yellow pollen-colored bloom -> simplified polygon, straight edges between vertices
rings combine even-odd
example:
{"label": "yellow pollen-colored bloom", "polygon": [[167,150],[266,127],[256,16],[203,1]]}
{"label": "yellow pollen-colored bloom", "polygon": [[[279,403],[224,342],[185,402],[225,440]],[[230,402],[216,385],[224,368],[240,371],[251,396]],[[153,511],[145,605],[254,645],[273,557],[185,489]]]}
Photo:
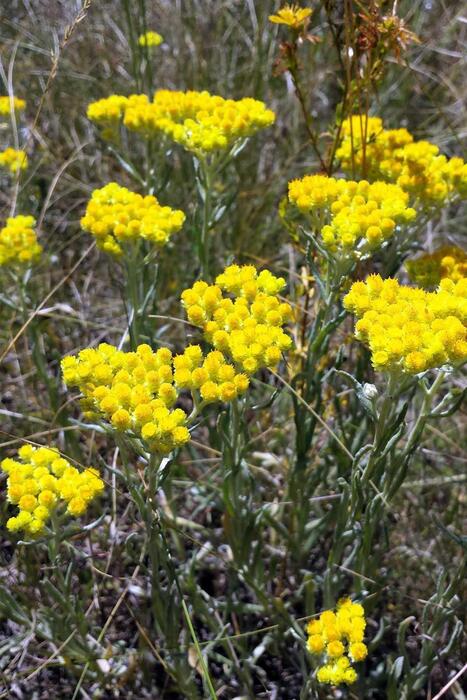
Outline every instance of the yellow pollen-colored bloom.
{"label": "yellow pollen-colored bloom", "polygon": [[[185,307],[190,322],[203,328],[205,339],[210,343],[222,354],[229,356],[239,368],[249,376],[263,367],[275,368],[280,361],[283,353],[292,347],[292,339],[281,329],[291,316],[290,305],[280,302],[278,295],[285,285],[285,279],[276,277],[266,270],[259,273],[253,266],[230,265],[217,277],[215,285],[210,286],[203,282],[198,282],[182,293],[182,302]],[[221,379],[228,384],[223,386],[225,397],[234,391],[228,382],[232,381],[239,391],[239,382],[243,385],[247,384],[247,378],[239,376],[228,376],[224,374]]]}
{"label": "yellow pollen-colored bloom", "polygon": [[8,218],[5,225],[0,231],[0,266],[17,267],[23,268],[38,261],[42,252],[42,247],[37,241],[37,237],[33,228],[36,222],[32,216],[16,215],[18,216]]}
{"label": "yellow pollen-colored bloom", "polygon": [[105,130],[102,134],[114,139],[118,137],[118,129],[121,123],[129,130],[139,132],[146,136],[163,135],[180,144],[186,149],[203,157],[210,152],[229,149],[251,136],[259,130],[271,125],[275,119],[274,113],[266,107],[264,103],[252,98],[244,98],[240,100],[225,99],[207,92],[157,90],[152,101],[145,95],[132,95],[128,97],[113,95],[88,105],[88,117]]}
{"label": "yellow pollen-colored bloom", "polygon": [[139,36],[138,41],[139,46],[151,47],[157,47],[162,43],[163,39],[161,35],[154,31],[147,31],[147,32]]}
{"label": "yellow pollen-colored bloom", "polygon": [[25,100],[18,98],[14,96],[11,99],[9,95],[4,96],[0,96],[0,116],[9,115],[12,107],[15,112],[24,111],[26,104]]}
{"label": "yellow pollen-colored bloom", "polygon": [[348,597],[338,601],[336,611],[330,610],[323,611],[317,620],[312,620],[308,623],[307,630],[308,634],[307,647],[312,654],[321,656],[325,663],[319,667],[317,673],[317,680],[321,683],[337,686],[343,684],[353,684],[357,679],[357,674],[349,661],[356,662],[363,661],[368,653],[366,645],[362,641],[366,623],[363,608],[360,604],[354,603]]}
{"label": "yellow pollen-colored bloom", "polygon": [[81,473],[65,459],[60,457],[56,448],[34,447],[25,444],[18,452],[18,460],[7,458],[1,462],[0,467],[8,475],[7,486],[10,502],[18,506],[19,512],[7,521],[7,529],[13,532],[23,531],[33,537],[41,533],[53,510],[65,504],[70,515],[81,515],[86,509],[89,502],[104,489],[104,484],[96,470],[90,468]]}
{"label": "yellow pollen-colored bloom", "polygon": [[163,247],[174,233],[180,230],[185,220],[185,215],[182,211],[161,205],[154,196],[142,196],[114,183],[110,183],[100,189],[94,190],[91,199],[88,203],[85,214],[81,221],[81,228],[95,237],[99,248],[117,257],[122,255],[126,249],[137,241],[142,239],[157,247]]}
{"label": "yellow pollen-colored bloom", "polygon": [[406,264],[407,271],[411,280],[420,286],[429,289],[438,286],[441,280],[446,278],[456,282],[461,279],[467,277],[467,255],[464,250],[456,246],[444,245],[439,248],[432,253],[423,255],[413,260],[409,260]]}
{"label": "yellow pollen-colored bloom", "polygon": [[364,176],[372,180],[382,180],[398,185],[410,195],[412,201],[425,208],[443,207],[448,201],[467,195],[467,166],[461,158],[456,157],[449,159],[439,153],[439,148],[434,144],[424,141],[415,141],[410,133],[405,129],[385,130],[381,119],[364,115],[354,115],[344,121],[341,132],[342,138],[336,155],[345,171]]}
{"label": "yellow pollen-colored bloom", "polygon": [[0,168],[8,169],[10,173],[15,174],[20,171],[26,169],[28,164],[28,160],[26,152],[22,150],[16,150],[10,147],[1,152],[0,153]]}
{"label": "yellow pollen-colored bloom", "polygon": [[379,371],[414,374],[447,364],[458,366],[467,359],[465,351],[466,335],[467,301],[466,297],[467,281],[463,278],[455,282],[447,278],[442,280],[437,292],[427,292],[422,289],[403,286],[393,279],[382,280],[379,275],[369,277],[365,283],[355,282],[344,299],[344,306],[357,316],[356,333],[358,339],[367,344],[371,351],[373,367]]}
{"label": "yellow pollen-colored bloom", "polygon": [[312,230],[319,230],[323,246],[334,256],[343,260],[364,258],[383,245],[400,231],[404,230],[416,215],[416,211],[408,206],[408,195],[399,186],[378,181],[371,184],[364,180],[359,182],[333,178],[322,175],[312,175],[289,182],[288,201],[305,216]]}
{"label": "yellow pollen-colored bloom", "polygon": [[312,12],[312,10],[308,8],[302,8],[298,5],[292,4],[293,5],[287,4],[275,14],[269,16],[269,21],[278,24],[283,24],[295,30],[302,29],[306,24]]}

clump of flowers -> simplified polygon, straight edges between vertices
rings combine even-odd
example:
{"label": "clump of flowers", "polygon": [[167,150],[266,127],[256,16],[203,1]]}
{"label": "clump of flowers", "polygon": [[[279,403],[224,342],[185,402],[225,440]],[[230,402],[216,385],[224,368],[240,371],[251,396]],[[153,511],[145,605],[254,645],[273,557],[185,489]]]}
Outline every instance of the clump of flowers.
{"label": "clump of flowers", "polygon": [[33,536],[38,535],[44,531],[47,522],[53,512],[60,509],[61,505],[66,505],[66,513],[75,517],[82,515],[86,510],[89,504],[104,488],[104,484],[96,469],[88,468],[80,472],[61,456],[57,449],[48,447],[36,447],[26,444],[19,449],[17,459],[6,458],[1,463],[1,468],[7,475],[7,502],[18,506],[19,512],[7,521],[6,526],[12,532],[22,531]]}
{"label": "clump of flowers", "polygon": [[0,115],[2,116],[9,115],[11,110],[11,106],[13,103],[13,108],[15,112],[19,112],[25,110],[26,103],[23,99],[15,97],[10,98],[10,95],[0,96]]}
{"label": "clump of flowers", "polygon": [[35,220],[32,216],[16,215],[18,216],[8,218],[5,225],[0,231],[0,266],[4,265],[11,267],[22,267],[38,261],[42,252],[42,246],[38,243],[36,234],[34,230]]}
{"label": "clump of flowers", "polygon": [[294,30],[301,30],[307,23],[312,12],[311,8],[303,8],[296,4],[287,4],[275,14],[269,16],[269,21],[276,24],[282,24],[287,26]]}
{"label": "clump of flowers", "polygon": [[443,245],[432,253],[423,255],[413,260],[409,260],[406,264],[407,271],[411,280],[418,285],[425,288],[433,288],[439,285],[440,281],[446,278],[456,282],[461,279],[467,277],[467,255],[463,249],[453,245]]}
{"label": "clump of flowers", "polygon": [[415,218],[417,212],[408,206],[408,196],[400,187],[382,182],[375,182],[371,184],[365,180],[356,182],[319,175],[311,175],[289,183],[289,202],[306,215],[313,230],[319,231],[323,245],[332,254],[337,257],[360,259],[379,247]]}
{"label": "clump of flowers", "polygon": [[238,100],[227,99],[205,92],[160,90],[155,93],[153,101],[149,100],[146,95],[132,95],[128,97],[114,95],[90,104],[87,111],[88,118],[107,130],[114,129],[123,120],[124,127],[140,133],[147,137],[156,134],[165,135],[198,155],[203,156],[214,151],[228,149],[262,129],[274,123],[276,115],[262,102],[249,97]]}
{"label": "clump of flowers", "polygon": [[276,277],[266,270],[259,273],[253,266],[245,266],[231,265],[217,277],[215,285],[209,285],[203,281],[199,281],[182,293],[182,302],[186,309],[189,321],[203,329],[206,340],[221,352],[232,358],[243,371],[250,375],[264,367],[274,368],[279,362],[283,353],[292,347],[292,339],[281,328],[293,316],[290,305],[280,301],[279,293],[285,286],[285,279]]}
{"label": "clump of flowers", "polygon": [[146,47],[156,47],[160,45],[163,41],[163,37],[155,31],[150,30],[143,34],[139,36],[138,41],[138,45]]}
{"label": "clump of flowers", "polygon": [[172,234],[180,230],[185,220],[185,214],[179,210],[174,210],[167,206],[161,206],[153,195],[143,196],[115,183],[110,183],[102,188],[94,190],[86,209],[85,216],[80,220],[83,230],[93,235],[96,239],[98,247],[106,252],[118,257],[122,255],[126,247],[142,239],[157,247],[162,247],[168,242]]}
{"label": "clump of flowers", "polygon": [[112,95],[89,104],[87,110],[87,117],[101,127],[107,127],[111,125],[118,124],[123,118],[125,110],[129,100],[128,96]]}
{"label": "clump of flowers", "polygon": [[336,153],[344,171],[358,173],[372,180],[382,180],[396,184],[409,193],[412,201],[425,208],[443,206],[456,197],[465,197],[467,193],[467,165],[459,156],[449,159],[440,154],[438,146],[427,141],[414,141],[413,136],[405,129],[385,130],[381,118],[355,115],[343,122],[341,143]]}
{"label": "clump of flowers", "polygon": [[458,365],[467,360],[466,320],[467,316],[467,278],[454,282],[449,279],[442,279],[437,292],[427,292],[422,289],[404,286],[394,279],[383,280],[379,275],[371,275],[363,282],[355,282],[344,299],[344,306],[357,316],[356,337],[370,347],[372,363],[377,370],[399,374],[416,374],[445,364]]}
{"label": "clump of flowers", "polygon": [[363,661],[367,657],[368,651],[366,646],[363,642],[366,623],[363,606],[352,602],[348,597],[339,601],[335,611],[329,610],[324,611],[318,618],[310,621],[307,627],[308,638],[307,643],[308,650],[314,655],[318,655],[324,659],[324,664],[317,670],[317,678],[319,682],[336,686],[343,684],[352,685],[357,679],[357,674],[351,663]]}
{"label": "clump of flowers", "polygon": [[238,100],[226,99],[206,92],[160,90],[155,93],[153,102],[144,103],[142,99],[138,105],[135,100],[125,114],[124,123],[129,129],[148,133],[148,129],[161,131],[188,150],[202,156],[214,151],[229,149],[236,143],[249,137],[261,129],[271,125],[275,120],[275,114],[262,102],[249,97]]}
{"label": "clump of flowers", "polygon": [[138,345],[136,352],[123,352],[104,342],[95,349],[84,349],[76,356],[65,357],[62,361],[63,379],[68,386],[77,386],[83,395],[82,404],[87,418],[104,420],[118,431],[127,433],[144,441],[152,453],[167,454],[186,443],[190,438],[185,410],[174,407],[182,390],[191,390],[195,405],[217,401],[230,401],[248,389],[248,378],[244,375],[237,373],[219,352],[212,352],[204,357],[200,346],[188,346],[182,354],[174,357],[168,348],[160,348],[155,352],[147,345]]}
{"label": "clump of flowers", "polygon": [[17,150],[9,147],[0,153],[0,168],[4,168],[9,170],[13,174],[17,173],[18,171],[26,169],[28,164],[28,161],[26,152],[22,150]]}
{"label": "clump of flowers", "polygon": [[236,372],[235,368],[227,362],[223,354],[218,351],[213,351],[203,356],[200,346],[192,345],[186,348],[183,354],[175,356],[173,360],[174,372],[174,382],[177,387],[190,390],[194,394],[199,391],[199,395],[204,403],[209,403],[217,401],[229,402],[235,399],[246,391],[249,385],[249,379],[245,374]]}

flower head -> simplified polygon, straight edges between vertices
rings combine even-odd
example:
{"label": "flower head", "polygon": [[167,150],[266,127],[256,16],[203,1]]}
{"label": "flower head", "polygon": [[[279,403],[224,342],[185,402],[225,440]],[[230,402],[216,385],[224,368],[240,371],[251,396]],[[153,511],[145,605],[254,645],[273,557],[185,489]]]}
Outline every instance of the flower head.
{"label": "flower head", "polygon": [[449,159],[441,155],[437,146],[427,141],[415,141],[412,135],[404,128],[386,130],[380,118],[363,115],[354,115],[343,122],[341,134],[341,142],[336,155],[345,171],[363,175],[371,180],[382,180],[399,185],[419,207],[428,208],[444,206],[447,202],[457,197],[467,197],[467,166],[461,158],[456,157]]}
{"label": "flower head", "polygon": [[57,448],[37,447],[27,444],[19,449],[17,459],[6,458],[0,464],[1,470],[7,474],[7,500],[18,507],[18,513],[8,519],[6,526],[12,532],[23,531],[32,536],[41,535],[52,512],[66,506],[66,512],[75,517],[83,514],[92,500],[104,489],[104,483],[95,469],[89,468],[80,471],[71,465],[66,459],[62,458]]}
{"label": "flower head", "polygon": [[125,110],[130,98],[118,95],[113,95],[96,101],[89,104],[87,110],[87,118],[101,126],[107,126],[119,122],[123,117]]}
{"label": "flower head", "polygon": [[370,347],[373,366],[376,370],[400,374],[416,374],[447,364],[460,366],[467,358],[467,336],[466,332],[467,308],[467,279],[463,278],[455,282],[449,279],[442,279],[436,292],[427,292],[423,289],[401,286],[396,279],[383,279],[378,275],[371,275],[366,281],[354,283],[344,299],[344,306],[357,316],[356,337]]}
{"label": "flower head", "polygon": [[295,30],[302,29],[306,24],[313,11],[309,8],[302,8],[298,5],[294,4],[287,4],[275,14],[269,16],[269,21],[278,24],[283,24]]}
{"label": "flower head", "polygon": [[228,99],[206,92],[188,91],[157,90],[151,102],[146,95],[131,95],[127,97],[114,95],[90,104],[87,112],[88,118],[104,128],[104,133],[116,137],[117,128],[122,122],[128,130],[140,133],[144,136],[164,135],[183,146],[187,150],[201,156],[217,151],[229,149],[256,133],[257,131],[274,123],[276,115],[262,102],[249,97],[238,100]]}
{"label": "flower head", "polygon": [[157,47],[162,43],[163,39],[161,35],[154,31],[147,31],[147,32],[139,36],[138,41],[139,46],[151,47]]}
{"label": "flower head", "polygon": [[9,95],[4,96],[0,96],[0,116],[9,115],[12,107],[15,112],[24,111],[26,104],[25,100],[18,98],[14,96],[11,99]]}
{"label": "flower head", "polygon": [[364,180],[358,182],[332,178],[322,175],[311,175],[289,183],[289,202],[308,218],[312,227],[320,230],[322,244],[335,257],[361,259],[380,247],[415,218],[416,212],[408,206],[408,195],[398,186],[381,182],[370,183]]}
{"label": "flower head", "polygon": [[322,612],[319,618],[311,620],[307,625],[308,638],[307,647],[310,653],[321,656],[324,662],[317,672],[317,678],[319,682],[336,686],[343,684],[352,685],[357,679],[357,675],[350,662],[356,662],[363,661],[367,655],[367,648],[363,641],[363,637],[366,624],[363,607],[358,604],[352,602],[348,597],[339,601],[335,611],[329,610]]}
{"label": "flower head", "polygon": [[183,212],[160,204],[154,196],[143,196],[111,182],[102,188],[94,190],[91,199],[88,203],[85,215],[81,220],[81,225],[84,230],[92,234],[96,239],[99,248],[118,257],[124,253],[125,248],[132,244],[140,238],[157,247],[163,247],[169,240],[172,234],[180,230],[186,217]]}
{"label": "flower head", "polygon": [[203,329],[205,338],[217,350],[231,358],[239,368],[249,376],[263,367],[275,367],[279,362],[283,352],[291,348],[292,340],[281,328],[291,317],[292,313],[289,305],[280,301],[278,295],[285,285],[285,279],[276,277],[266,270],[259,273],[253,266],[245,266],[231,265],[218,276],[214,285],[209,285],[203,281],[199,281],[182,293],[182,302],[186,309],[189,321]]}
{"label": "flower head", "polygon": [[16,150],[10,147],[1,152],[0,153],[0,168],[6,168],[13,174],[18,172],[27,168],[28,160],[26,152],[22,150]]}
{"label": "flower head", "polygon": [[407,271],[411,280],[417,284],[425,288],[432,288],[438,286],[441,280],[446,278],[455,282],[463,278],[467,277],[467,255],[464,250],[456,246],[448,245],[443,245],[432,253],[423,255],[413,260],[409,260],[406,264]]}
{"label": "flower head", "polygon": [[42,247],[37,241],[37,237],[33,228],[36,222],[32,216],[16,215],[18,216],[8,218],[5,225],[0,231],[0,266],[19,267],[23,267],[38,261],[42,252]]}
{"label": "flower head", "polygon": [[185,411],[175,406],[181,392],[187,390],[198,395],[204,403],[231,401],[246,391],[249,383],[245,375],[236,371],[226,360],[221,352],[212,352],[204,356],[199,346],[187,346],[182,354],[174,356],[168,348],[163,347],[154,352],[147,344],[139,345],[135,352],[124,352],[104,342],[95,349],[84,349],[76,356],[65,357],[62,361],[63,379],[68,386],[77,386],[84,397],[82,402],[86,417],[102,420],[119,432],[124,432],[141,439],[150,451],[165,455],[188,442],[190,438]]}

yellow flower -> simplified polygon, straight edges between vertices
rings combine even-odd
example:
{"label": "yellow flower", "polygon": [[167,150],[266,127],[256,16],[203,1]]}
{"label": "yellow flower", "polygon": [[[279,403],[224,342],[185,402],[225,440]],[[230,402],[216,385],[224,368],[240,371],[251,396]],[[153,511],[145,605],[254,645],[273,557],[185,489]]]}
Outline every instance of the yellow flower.
{"label": "yellow flower", "polygon": [[11,105],[13,105],[13,109],[18,112],[24,110],[26,103],[23,99],[15,97],[10,98],[8,94],[7,96],[0,96],[0,115],[9,115],[11,110]]}
{"label": "yellow flower", "polygon": [[352,660],[356,662],[363,661],[367,657],[368,651],[366,645],[360,642],[356,642],[349,645],[349,655]]}
{"label": "yellow flower", "polygon": [[148,31],[144,34],[140,35],[138,39],[138,43],[140,46],[153,47],[157,47],[162,43],[163,39],[161,35],[154,31]]}
{"label": "yellow flower", "polygon": [[326,651],[329,657],[333,658],[337,658],[341,657],[344,653],[345,648],[341,641],[336,640],[328,643],[327,648],[326,646]]}
{"label": "yellow flower", "polygon": [[413,260],[409,260],[406,264],[407,271],[411,280],[417,284],[425,288],[432,288],[438,286],[441,280],[447,278],[455,282],[463,278],[467,277],[467,255],[464,250],[456,246],[444,245],[439,248],[432,253],[423,255]]}
{"label": "yellow flower", "polygon": [[321,683],[337,686],[341,684],[353,684],[357,679],[357,675],[349,661],[358,662],[364,660],[368,653],[366,645],[362,641],[366,624],[363,607],[359,604],[352,602],[348,597],[338,601],[336,611],[330,610],[323,611],[318,619],[309,621],[307,628],[308,635],[307,648],[312,654],[321,655],[325,663],[317,670],[317,680]]}
{"label": "yellow flower", "polygon": [[320,230],[322,243],[333,256],[346,260],[350,257],[357,260],[366,257],[373,251],[379,248],[408,225],[416,216],[416,211],[408,206],[408,196],[399,186],[377,181],[371,184],[365,180],[359,182],[333,178],[321,175],[312,175],[289,182],[289,192],[288,197],[291,204],[308,218],[311,230]]}
{"label": "yellow flower", "polygon": [[409,194],[413,202],[424,208],[440,207],[456,197],[465,197],[467,193],[467,166],[461,158],[455,157],[448,160],[444,155],[440,155],[438,146],[427,141],[414,141],[413,137],[405,128],[385,130],[381,119],[364,115],[354,115],[344,121],[341,132],[341,142],[336,154],[344,171],[363,174],[371,180],[382,180],[396,184]]}
{"label": "yellow flower", "polygon": [[286,25],[295,30],[300,29],[303,27],[312,13],[312,10],[308,8],[302,8],[298,5],[286,5],[279,10],[277,14],[269,16],[269,20],[273,23]]}
{"label": "yellow flower", "polygon": [[323,637],[319,634],[315,634],[309,636],[307,643],[308,648],[310,652],[314,654],[318,654],[323,652],[325,647],[325,643]]}
{"label": "yellow flower", "polygon": [[437,292],[427,292],[422,289],[403,286],[393,279],[382,280],[379,275],[372,275],[364,282],[355,282],[344,299],[344,306],[357,316],[356,337],[370,347],[374,369],[387,372],[415,374],[446,364],[457,366],[467,359],[466,323],[467,313],[467,279],[463,278],[455,282],[447,278],[442,280]]}
{"label": "yellow flower", "polygon": [[117,431],[129,433],[147,442],[149,451],[167,454],[189,441],[190,435],[186,425],[187,415],[181,408],[173,408],[181,390],[189,389],[194,395],[198,391],[204,402],[231,401],[246,391],[249,383],[248,378],[228,363],[220,351],[212,351],[205,356],[199,346],[188,346],[183,353],[174,357],[168,348],[160,348],[155,352],[146,344],[139,345],[135,352],[124,352],[104,342],[95,349],[84,349],[77,356],[65,357],[61,363],[64,381],[69,386],[77,386],[83,395],[86,406],[97,417],[111,424]]}
{"label": "yellow flower", "polygon": [[239,100],[227,99],[206,92],[158,90],[151,102],[146,95],[135,94],[128,97],[113,95],[89,104],[86,115],[103,129],[102,135],[114,139],[118,137],[118,127],[122,122],[127,129],[138,132],[147,137],[164,135],[201,157],[214,151],[230,149],[236,144],[243,141],[261,129],[271,125],[275,120],[275,114],[266,107],[264,103],[252,98],[244,98]]}
{"label": "yellow flower", "polygon": [[96,470],[90,468],[80,472],[65,459],[60,457],[59,452],[55,448],[35,447],[24,445],[18,452],[18,460],[7,458],[1,462],[0,467],[8,475],[7,482],[8,501],[18,505],[19,513],[7,521],[6,528],[13,532],[22,530],[31,536],[36,536],[42,532],[52,511],[64,503],[67,505],[67,512],[75,516],[83,514],[90,501],[103,490],[104,484]]}
{"label": "yellow flower", "polygon": [[32,216],[16,215],[18,216],[8,218],[5,226],[0,231],[0,266],[4,265],[11,267],[24,267],[36,262],[39,260],[42,251],[42,247],[37,241],[36,233],[33,228],[36,222]]}
{"label": "yellow flower", "polygon": [[7,148],[6,150],[0,153],[0,167],[6,168],[13,174],[17,173],[18,171],[26,169],[28,164],[28,160],[26,152],[22,150],[16,150],[12,148]]}
{"label": "yellow flower", "polygon": [[153,195],[142,196],[112,182],[101,188],[93,191],[91,199],[88,203],[85,214],[81,221],[82,228],[96,238],[98,247],[106,252],[118,257],[123,255],[125,249],[136,241],[142,239],[157,247],[163,247],[174,233],[180,230],[185,220],[185,214],[179,210],[174,210],[169,207],[161,205]]}
{"label": "yellow flower", "polygon": [[[205,338],[211,344],[221,353],[229,356],[240,369],[249,376],[263,367],[276,367],[283,353],[291,348],[292,340],[281,328],[292,316],[291,306],[281,302],[278,295],[285,285],[285,279],[276,277],[266,270],[259,273],[253,266],[245,266],[231,265],[218,276],[214,285],[209,285],[203,281],[199,281],[182,293],[182,302],[186,309],[189,321],[203,329]],[[246,384],[246,378],[238,375],[225,381],[237,383]],[[225,385],[224,390],[229,393],[234,389]]]}

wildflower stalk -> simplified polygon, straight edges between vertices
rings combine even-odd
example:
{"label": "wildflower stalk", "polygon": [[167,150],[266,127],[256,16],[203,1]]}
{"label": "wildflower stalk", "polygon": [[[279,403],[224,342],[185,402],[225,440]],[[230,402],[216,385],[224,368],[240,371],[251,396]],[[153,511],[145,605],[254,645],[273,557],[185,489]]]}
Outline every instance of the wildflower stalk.
{"label": "wildflower stalk", "polygon": [[[345,567],[351,566],[363,577],[374,576],[380,563],[372,548],[378,530],[384,525],[385,516],[404,481],[410,463],[422,438],[427,421],[439,414],[438,409],[432,410],[433,403],[445,376],[444,371],[439,371],[430,387],[425,386],[423,379],[415,383],[409,379],[404,379],[395,374],[390,374],[380,408],[376,413],[374,436],[371,446],[364,446],[355,457],[349,484],[343,486],[343,502],[340,507],[341,515],[336,525],[333,542],[328,558],[328,568],[325,579],[325,591],[329,598],[336,572],[334,567],[341,561],[346,548],[350,548],[345,557]],[[412,406],[418,415],[414,425],[402,447],[397,447],[407,431],[406,413],[410,402],[410,397],[401,407],[398,400],[404,392],[411,391],[416,397],[415,390],[421,383],[423,388],[423,399],[420,407]],[[356,583],[357,590],[362,589],[365,580],[359,577]],[[445,396],[438,406],[446,405],[447,400]]]}
{"label": "wildflower stalk", "polygon": [[295,40],[290,46],[288,54],[288,61],[287,66],[291,76],[297,98],[299,102],[306,130],[313,150],[319,162],[321,170],[326,173],[330,174],[329,169],[322,156],[319,148],[318,137],[313,124],[311,115],[307,106],[300,79],[300,72],[297,54],[297,43]]}
{"label": "wildflower stalk", "polygon": [[210,277],[209,265],[210,267],[210,235],[212,210],[212,174],[211,165],[204,158],[199,161],[199,165],[202,176],[198,182],[198,186],[203,205],[202,214],[202,223],[199,236],[198,249],[198,253],[201,266],[201,276],[209,281]]}
{"label": "wildflower stalk", "polygon": [[[146,533],[145,540],[150,563],[151,593],[151,606],[156,633],[161,636],[169,650],[178,648],[181,629],[179,619],[179,611],[185,615],[181,585],[171,557],[170,550],[164,531],[164,517],[159,513],[156,497],[159,486],[168,475],[168,471],[167,460],[156,453],[148,454],[144,483],[134,480],[134,470],[128,461],[130,457],[129,446],[116,435],[117,441],[121,448],[126,484],[134,504],[138,511]],[[192,700],[196,700],[199,696],[192,678],[192,673],[184,657],[168,652],[166,657],[167,669],[183,696]],[[164,585],[161,579],[161,572],[168,576],[168,585]],[[178,598],[173,596],[176,590],[179,594]]]}
{"label": "wildflower stalk", "polygon": [[194,643],[203,674],[203,678],[211,699],[216,700],[217,695],[212,682],[206,662],[202,653],[196,633],[194,629],[186,603],[183,596],[181,600],[184,615]]}
{"label": "wildflower stalk", "polygon": [[140,342],[141,334],[141,309],[143,301],[141,292],[143,286],[142,282],[143,268],[141,257],[140,242],[136,242],[132,247],[131,254],[125,258],[125,265],[126,269],[125,282],[126,292],[125,297],[128,304],[128,317],[131,345],[134,350]]}

